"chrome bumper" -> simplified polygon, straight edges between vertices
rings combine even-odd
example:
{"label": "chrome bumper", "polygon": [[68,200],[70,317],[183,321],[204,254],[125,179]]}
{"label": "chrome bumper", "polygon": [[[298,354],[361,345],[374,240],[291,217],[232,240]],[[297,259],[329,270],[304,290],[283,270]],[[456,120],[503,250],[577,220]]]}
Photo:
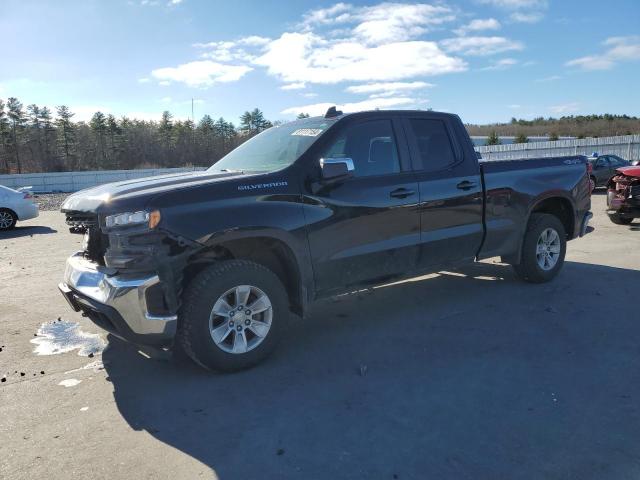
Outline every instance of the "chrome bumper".
{"label": "chrome bumper", "polygon": [[[107,307],[106,311],[116,310],[126,327],[117,329],[120,318],[115,322],[117,330],[129,330],[134,335],[127,335],[128,332],[120,332],[124,338],[131,337],[141,337],[147,335],[157,338],[172,339],[175,335],[177,324],[177,315],[157,316],[150,314],[147,306],[146,293],[147,289],[161,282],[157,275],[139,275],[135,276],[107,275],[103,268],[89,261],[80,252],[68,258],[64,276],[64,282],[60,285],[60,289],[67,298],[74,309],[93,310],[83,302],[83,297]],[[76,294],[76,298],[70,298],[68,291],[72,297]]]}

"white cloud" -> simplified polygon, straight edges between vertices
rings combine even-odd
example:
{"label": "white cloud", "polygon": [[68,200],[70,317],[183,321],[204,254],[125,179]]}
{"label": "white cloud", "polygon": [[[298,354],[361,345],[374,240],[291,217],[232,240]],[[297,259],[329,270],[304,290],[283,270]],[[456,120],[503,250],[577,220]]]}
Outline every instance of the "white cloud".
{"label": "white cloud", "polygon": [[145,77],[144,78],[140,78],[138,79],[138,83],[147,83],[151,80],[149,78]]}
{"label": "white cloud", "polygon": [[499,21],[493,18],[489,18],[487,19],[475,19],[459,28],[453,31],[458,35],[465,35],[469,32],[473,32],[487,30],[497,30],[501,28]]}
{"label": "white cloud", "polygon": [[565,65],[572,67],[578,67],[584,70],[606,70],[611,68],[621,62],[640,60],[640,36],[626,36],[622,37],[611,37],[604,41],[603,45],[608,48],[604,53],[600,54],[586,56],[568,61]]}
{"label": "white cloud", "polygon": [[496,61],[492,65],[482,68],[482,70],[504,70],[519,63],[516,59],[510,58],[507,58]]}
{"label": "white cloud", "polygon": [[314,98],[318,96],[318,94],[314,92],[308,92],[304,93],[301,93],[302,96],[306,98]]}
{"label": "white cloud", "polygon": [[176,82],[183,83],[191,87],[209,87],[216,83],[220,83],[237,81],[253,68],[241,65],[232,65],[224,64],[208,60],[191,62],[174,67],[168,67],[156,69],[151,72],[152,76],[161,82]]}
{"label": "white cloud", "polygon": [[292,107],[286,109],[281,112],[283,114],[292,114],[307,113],[313,116],[319,115],[323,115],[330,107],[335,105],[337,109],[345,112],[352,112],[379,109],[387,109],[391,108],[412,106],[425,101],[420,101],[413,98],[403,97],[396,97],[392,98],[371,98],[364,101],[340,104],[330,103],[321,103]]}
{"label": "white cloud", "polygon": [[172,98],[168,96],[164,97],[160,100],[163,103],[170,103],[172,102]]}
{"label": "white cloud", "polygon": [[521,50],[525,47],[519,42],[502,37],[495,36],[489,37],[479,37],[462,37],[446,39],[440,42],[446,51],[449,52],[472,56],[484,56],[491,55],[507,51]]}
{"label": "white cloud", "polygon": [[358,38],[367,43],[378,44],[382,42],[393,42],[404,41],[426,33],[430,27],[454,20],[455,16],[450,8],[443,5],[388,3],[387,3],[376,5],[358,10],[357,18],[361,22],[355,27],[354,32]]}
{"label": "white cloud", "polygon": [[278,39],[269,44],[265,54],[257,58],[253,63],[266,67],[269,74],[276,76],[286,82],[301,82],[331,84],[346,81],[388,81],[399,80],[417,76],[432,75],[462,71],[466,69],[466,64],[463,60],[446,55],[434,42],[423,41],[397,42],[370,47],[354,41],[343,41],[331,42],[313,33],[285,33]]}
{"label": "white cloud", "polygon": [[563,114],[574,113],[578,111],[581,105],[577,102],[570,102],[568,103],[551,106],[549,108],[550,111],[557,114]]}
{"label": "white cloud", "polygon": [[173,5],[177,5],[181,3],[182,3],[183,0],[169,0],[168,3],[168,5],[173,6]]}
{"label": "white cloud", "polygon": [[518,23],[536,23],[540,21],[545,16],[540,12],[531,12],[527,13],[519,12],[513,12],[510,16],[511,21]]}
{"label": "white cloud", "polygon": [[303,82],[298,82],[296,83],[292,83],[284,85],[279,88],[282,90],[297,90],[304,89],[307,85]]}
{"label": "white cloud", "polygon": [[330,7],[322,9],[313,10],[305,14],[303,18],[302,26],[308,28],[312,28],[320,25],[347,22],[352,18],[351,13],[353,6],[345,3],[338,3]]}
{"label": "white cloud", "polygon": [[401,91],[408,91],[433,87],[433,84],[421,81],[417,81],[413,82],[397,82],[375,83],[351,86],[347,87],[345,91],[349,93],[362,94],[374,94],[378,93],[395,94]]}
{"label": "white cloud", "polygon": [[535,8],[547,8],[547,0],[477,0],[482,4],[489,4],[499,8],[512,9]]}

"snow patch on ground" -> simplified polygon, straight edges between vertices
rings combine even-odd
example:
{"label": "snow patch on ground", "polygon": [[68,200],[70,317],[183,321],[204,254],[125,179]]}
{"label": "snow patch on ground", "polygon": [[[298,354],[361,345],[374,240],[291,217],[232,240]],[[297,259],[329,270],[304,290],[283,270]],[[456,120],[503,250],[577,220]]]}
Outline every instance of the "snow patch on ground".
{"label": "snow patch on ground", "polygon": [[63,372],[66,374],[64,375],[69,374],[85,370],[89,370],[91,369],[95,372],[97,372],[101,370],[104,370],[104,366],[102,361],[98,360],[90,363],[82,367],[78,368],[69,371]]}
{"label": "snow patch on ground", "polygon": [[62,380],[58,385],[66,387],[66,388],[71,387],[77,386],[80,382],[81,384],[81,380],[75,379],[64,379],[66,380]]}
{"label": "snow patch on ground", "polygon": [[38,355],[51,355],[65,353],[78,349],[78,355],[83,356],[88,356],[91,354],[98,354],[102,352],[106,346],[106,342],[97,334],[82,332],[78,323],[74,322],[60,321],[56,321],[49,323],[45,323],[38,329],[37,336],[30,341],[36,345],[34,352]]}

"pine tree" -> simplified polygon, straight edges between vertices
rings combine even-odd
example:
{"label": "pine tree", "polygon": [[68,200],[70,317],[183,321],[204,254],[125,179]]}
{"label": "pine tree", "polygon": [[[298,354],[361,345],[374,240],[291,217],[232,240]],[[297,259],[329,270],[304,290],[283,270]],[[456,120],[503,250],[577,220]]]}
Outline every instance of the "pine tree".
{"label": "pine tree", "polygon": [[490,145],[498,145],[502,143],[499,137],[495,131],[491,131],[486,141],[485,145],[489,146]]}
{"label": "pine tree", "polygon": [[76,138],[76,127],[72,121],[73,114],[66,105],[61,105],[56,108],[57,115],[56,124],[59,133],[58,138],[60,143],[60,147],[62,151],[64,164],[67,169],[72,170],[77,167],[75,160],[74,150]]}
{"label": "pine tree", "polygon": [[118,168],[119,164],[119,160],[118,159],[121,146],[121,140],[122,130],[118,124],[116,118],[112,114],[108,114],[106,121],[106,128],[109,141],[109,156],[111,168]]}
{"label": "pine tree", "polygon": [[22,103],[18,101],[18,99],[14,97],[10,97],[7,102],[8,114],[11,124],[11,129],[12,133],[11,138],[18,174],[22,173],[22,167],[20,155],[20,148],[22,140],[22,135],[25,122],[25,116],[22,109],[23,107]]}
{"label": "pine tree", "polygon": [[296,118],[299,119],[311,118],[309,117],[311,116],[307,113],[304,113],[302,112],[298,114]]}
{"label": "pine tree", "polygon": [[51,146],[55,139],[55,130],[52,124],[52,118],[51,111],[46,107],[44,107],[39,110],[39,120],[42,127],[43,145],[43,168],[47,171],[53,171],[57,170],[56,165],[53,165],[52,152]]}
{"label": "pine tree", "polygon": [[257,134],[266,129],[271,127],[272,123],[264,118],[264,113],[257,108],[255,108],[252,112],[247,111],[240,117],[241,123],[240,128],[246,136],[252,136]]}
{"label": "pine tree", "polygon": [[514,143],[518,144],[529,143],[529,140],[527,136],[523,133],[519,133],[516,137],[515,136]]}
{"label": "pine tree", "polygon": [[550,134],[548,138],[549,141],[555,141],[559,140],[558,134],[554,132]]}
{"label": "pine tree", "polygon": [[3,168],[4,173],[10,173],[9,158],[7,148],[7,144],[9,140],[10,132],[9,123],[5,111],[5,106],[4,102],[0,98],[0,160],[2,160]]}
{"label": "pine tree", "polygon": [[93,137],[96,155],[93,159],[93,163],[97,167],[103,166],[107,164],[106,151],[106,144],[107,124],[105,115],[102,112],[98,111],[92,117],[89,124]]}

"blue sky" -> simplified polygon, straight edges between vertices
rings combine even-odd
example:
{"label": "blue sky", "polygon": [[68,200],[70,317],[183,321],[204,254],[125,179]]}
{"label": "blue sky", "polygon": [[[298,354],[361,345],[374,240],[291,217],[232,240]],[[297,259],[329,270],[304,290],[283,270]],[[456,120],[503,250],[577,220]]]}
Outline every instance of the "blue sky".
{"label": "blue sky", "polygon": [[194,97],[196,120],[206,113],[236,122],[243,111],[259,106],[270,120],[293,118],[297,112],[319,113],[335,103],[347,110],[379,108],[428,108],[459,113],[466,122],[481,123],[539,116],[598,113],[640,114],[640,2],[636,0],[461,0],[422,2],[353,2],[166,0],[62,0],[56,1],[0,0],[0,31],[4,32],[0,73],[0,99],[15,95],[23,102],[51,106],[68,104],[78,119],[87,119],[95,111],[155,120],[165,108],[179,118],[188,118]]}

